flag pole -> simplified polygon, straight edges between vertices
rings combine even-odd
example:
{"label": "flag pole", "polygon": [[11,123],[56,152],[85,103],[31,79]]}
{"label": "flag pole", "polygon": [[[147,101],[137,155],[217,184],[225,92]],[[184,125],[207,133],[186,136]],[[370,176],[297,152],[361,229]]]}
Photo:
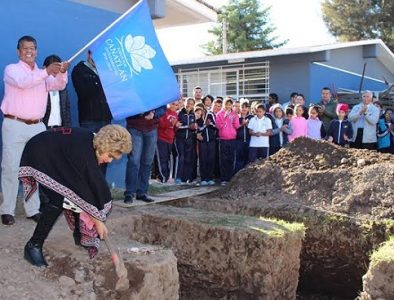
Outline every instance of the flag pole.
{"label": "flag pole", "polygon": [[78,51],[71,57],[66,61],[70,63],[88,48],[97,40],[114,26],[118,23],[128,14],[141,2],[145,0],[139,0],[137,3],[130,8],[107,27]]}

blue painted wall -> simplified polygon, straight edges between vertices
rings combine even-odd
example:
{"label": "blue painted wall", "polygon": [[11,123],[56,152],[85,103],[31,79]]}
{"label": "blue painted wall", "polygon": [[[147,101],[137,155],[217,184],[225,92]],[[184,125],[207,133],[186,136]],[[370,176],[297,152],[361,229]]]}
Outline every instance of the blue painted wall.
{"label": "blue painted wall", "polygon": [[[335,89],[342,88],[354,90],[358,91],[360,85],[361,79],[361,75],[354,74],[336,69],[331,68],[320,64],[310,63],[310,83],[309,85],[310,89],[309,93],[311,96],[310,98],[312,103],[320,102],[321,96],[321,88],[326,86],[332,88],[332,91],[335,86]],[[364,78],[363,83],[362,89],[365,90],[378,91],[386,89],[387,87],[384,83],[379,80],[375,79],[368,78]],[[319,89],[315,88],[317,87],[322,87]]]}
{"label": "blue painted wall", "polygon": [[[2,45],[0,48],[0,99],[2,100],[4,94],[3,75],[4,67],[8,64],[17,62],[16,45],[19,38],[24,35],[31,35],[37,39],[38,45],[38,52],[37,63],[40,67],[44,59],[47,55],[55,53],[64,59],[68,59],[117,18],[118,14],[68,1],[60,0],[8,0],[0,2],[0,18],[1,22],[0,31],[0,35],[2,39]],[[113,181],[116,186],[124,186],[125,158],[110,165],[108,171],[107,180],[111,185]],[[68,91],[69,91],[72,110],[73,125],[77,127],[77,101],[75,92],[69,77]],[[70,69],[81,60],[85,60],[86,54],[82,54],[73,61]]]}

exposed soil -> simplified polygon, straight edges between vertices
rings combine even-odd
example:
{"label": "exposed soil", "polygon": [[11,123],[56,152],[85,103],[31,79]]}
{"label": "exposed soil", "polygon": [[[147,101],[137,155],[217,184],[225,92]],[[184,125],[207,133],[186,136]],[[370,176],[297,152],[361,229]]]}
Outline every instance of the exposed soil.
{"label": "exposed soil", "polygon": [[108,223],[113,244],[119,247],[128,272],[128,279],[130,283],[130,289],[123,291],[116,291],[115,286],[118,279],[108,251],[103,242],[96,258],[90,260],[85,249],[75,245],[70,231],[63,217],[60,217],[44,245],[44,253],[49,265],[47,269],[34,267],[23,259],[23,248],[35,228],[35,223],[25,218],[20,203],[18,204],[16,224],[12,226],[0,225],[0,299],[11,300],[17,299],[28,300],[54,299],[83,300],[117,299],[121,300],[158,299],[179,299],[179,283],[176,259],[171,250],[145,245],[129,240],[124,227],[116,222],[119,208],[115,208]]}
{"label": "exposed soil", "polygon": [[378,219],[387,218],[394,218],[394,157],[390,154],[383,154],[375,151],[343,148],[327,142],[313,140],[306,138],[299,138],[268,159],[252,164],[237,174],[226,189],[217,193],[221,198],[230,199],[241,199],[265,196],[276,202],[282,200],[286,203],[294,202],[322,210],[344,214],[354,217],[362,217]]}

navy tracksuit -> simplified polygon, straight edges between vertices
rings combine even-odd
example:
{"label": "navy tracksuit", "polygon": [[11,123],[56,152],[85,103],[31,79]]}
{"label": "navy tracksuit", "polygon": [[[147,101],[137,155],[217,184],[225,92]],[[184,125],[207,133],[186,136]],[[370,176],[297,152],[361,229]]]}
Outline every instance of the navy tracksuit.
{"label": "navy tracksuit", "polygon": [[188,113],[184,107],[178,114],[178,121],[182,124],[176,132],[175,140],[175,144],[177,153],[177,159],[176,166],[177,164],[176,178],[184,182],[192,179],[193,167],[192,159],[193,153],[193,147],[195,146],[196,130],[190,128],[196,123],[194,111]]}
{"label": "navy tracksuit", "polygon": [[[236,154],[235,173],[245,167],[248,162],[248,157],[250,138],[249,130],[246,125],[242,126],[237,129],[236,151]],[[246,118],[246,120],[250,120],[254,116],[250,114],[245,117],[240,116],[239,121],[241,125]]]}
{"label": "navy tracksuit", "polygon": [[198,142],[199,156],[199,162],[201,181],[208,181],[213,180],[215,164],[216,152],[216,134],[215,117],[212,112],[208,111],[205,116],[197,121],[198,129],[198,133],[202,134],[203,140]]}

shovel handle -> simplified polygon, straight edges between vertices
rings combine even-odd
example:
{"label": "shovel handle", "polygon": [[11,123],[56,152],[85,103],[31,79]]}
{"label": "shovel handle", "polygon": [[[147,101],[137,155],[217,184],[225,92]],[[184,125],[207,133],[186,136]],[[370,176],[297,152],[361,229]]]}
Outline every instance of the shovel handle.
{"label": "shovel handle", "polygon": [[113,246],[113,245],[110,240],[108,236],[104,239],[104,243],[105,242],[107,248],[111,255],[112,260],[115,266],[117,266],[121,260],[120,256],[118,252]]}

